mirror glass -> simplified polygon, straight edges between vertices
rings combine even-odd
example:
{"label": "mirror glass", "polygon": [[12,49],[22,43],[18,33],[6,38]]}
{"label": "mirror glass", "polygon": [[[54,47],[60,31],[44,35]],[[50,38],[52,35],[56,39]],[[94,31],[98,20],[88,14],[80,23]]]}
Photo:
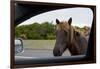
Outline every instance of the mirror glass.
{"label": "mirror glass", "polygon": [[15,54],[22,53],[23,51],[23,43],[21,39],[15,39]]}

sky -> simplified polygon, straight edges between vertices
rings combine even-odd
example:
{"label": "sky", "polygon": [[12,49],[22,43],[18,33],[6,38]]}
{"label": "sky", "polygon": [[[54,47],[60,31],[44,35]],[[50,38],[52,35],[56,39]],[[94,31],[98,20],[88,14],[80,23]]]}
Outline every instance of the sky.
{"label": "sky", "polygon": [[75,26],[83,27],[86,26],[90,26],[90,28],[92,23],[93,17],[93,13],[91,9],[89,8],[82,8],[78,7],[76,8],[68,8],[55,10],[43,13],[40,14],[32,17],[29,19],[28,19],[20,24],[19,27],[21,25],[25,25],[34,23],[35,22],[42,23],[48,21],[49,22],[53,22],[53,24],[56,24],[55,20],[58,19],[60,20],[58,21],[68,21],[69,18],[72,17],[72,25]]}

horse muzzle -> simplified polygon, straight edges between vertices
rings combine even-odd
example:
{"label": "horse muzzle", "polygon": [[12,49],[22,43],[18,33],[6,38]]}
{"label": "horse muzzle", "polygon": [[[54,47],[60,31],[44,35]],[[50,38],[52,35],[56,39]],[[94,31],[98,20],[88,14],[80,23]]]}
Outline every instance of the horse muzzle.
{"label": "horse muzzle", "polygon": [[54,49],[53,51],[53,55],[56,56],[62,56],[62,54],[60,50],[58,49]]}

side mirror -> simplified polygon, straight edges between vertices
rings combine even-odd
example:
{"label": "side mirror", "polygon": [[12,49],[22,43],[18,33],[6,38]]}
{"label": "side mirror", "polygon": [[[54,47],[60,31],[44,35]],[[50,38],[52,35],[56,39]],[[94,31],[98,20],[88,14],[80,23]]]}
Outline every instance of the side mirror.
{"label": "side mirror", "polygon": [[23,43],[22,39],[15,39],[15,54],[16,54],[20,53],[24,51],[23,48]]}

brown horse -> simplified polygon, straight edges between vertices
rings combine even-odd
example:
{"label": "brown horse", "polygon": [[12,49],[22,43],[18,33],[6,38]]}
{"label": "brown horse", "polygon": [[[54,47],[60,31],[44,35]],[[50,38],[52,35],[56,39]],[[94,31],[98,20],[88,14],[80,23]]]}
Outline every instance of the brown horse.
{"label": "brown horse", "polygon": [[84,35],[82,35],[78,30],[77,32],[71,24],[72,22],[72,18],[71,18],[67,21],[69,22],[63,21],[60,22],[57,18],[56,21],[57,25],[56,26],[56,41],[55,46],[53,52],[54,56],[61,56],[64,52],[67,48],[70,52],[71,54],[72,55],[78,55],[85,54],[87,49],[88,43]]}

